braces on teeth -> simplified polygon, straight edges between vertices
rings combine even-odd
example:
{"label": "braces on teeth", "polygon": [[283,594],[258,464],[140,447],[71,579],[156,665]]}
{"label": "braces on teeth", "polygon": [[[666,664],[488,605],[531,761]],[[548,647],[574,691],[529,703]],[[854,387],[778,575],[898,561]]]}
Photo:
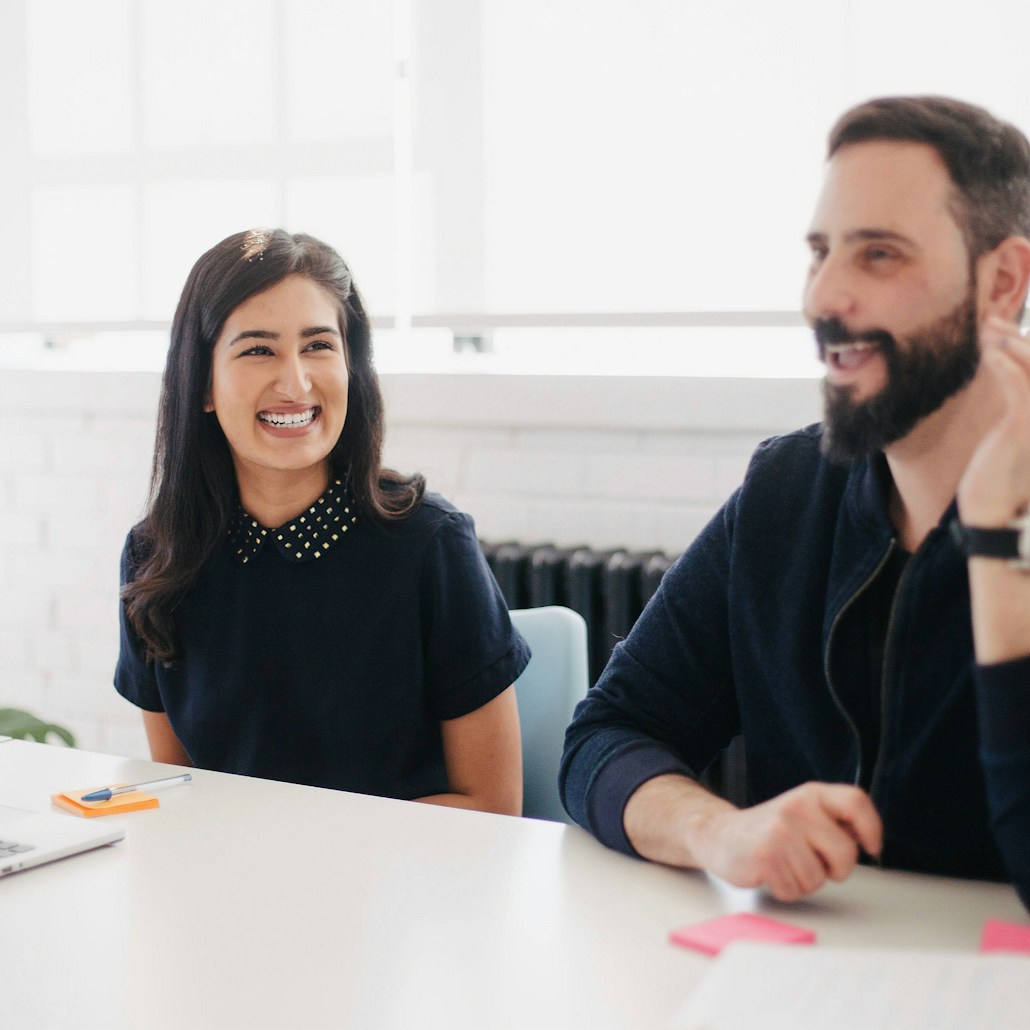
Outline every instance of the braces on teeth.
{"label": "braces on teeth", "polygon": [[266,423],[274,426],[281,427],[309,424],[315,416],[315,409],[311,409],[306,412],[294,414],[264,413],[259,414],[259,419]]}

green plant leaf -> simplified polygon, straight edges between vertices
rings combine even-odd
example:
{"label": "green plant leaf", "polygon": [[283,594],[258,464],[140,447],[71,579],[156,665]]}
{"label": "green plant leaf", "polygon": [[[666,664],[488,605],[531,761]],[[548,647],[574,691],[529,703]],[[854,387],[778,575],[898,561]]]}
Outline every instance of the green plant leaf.
{"label": "green plant leaf", "polygon": [[23,740],[30,739],[44,744],[50,735],[57,737],[68,747],[75,747],[75,739],[72,733],[64,727],[50,723],[46,723],[27,712],[17,709],[5,708],[0,710],[0,734]]}

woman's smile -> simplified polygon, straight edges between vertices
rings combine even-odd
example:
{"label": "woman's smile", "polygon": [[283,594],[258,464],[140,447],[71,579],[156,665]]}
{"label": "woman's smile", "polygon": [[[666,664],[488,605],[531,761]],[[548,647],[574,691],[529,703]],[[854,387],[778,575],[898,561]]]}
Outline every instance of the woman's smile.
{"label": "woman's smile", "polygon": [[297,412],[286,411],[281,409],[259,411],[257,418],[264,428],[276,435],[301,435],[296,431],[308,429],[319,415],[321,410],[317,405]]}
{"label": "woman's smile", "polygon": [[321,285],[297,273],[244,301],[230,313],[214,346],[211,387],[205,409],[214,412],[230,448],[242,497],[259,481],[281,492],[300,475],[306,480],[327,475],[328,459],[342,432],[347,416],[349,377],[341,314],[334,297]]}

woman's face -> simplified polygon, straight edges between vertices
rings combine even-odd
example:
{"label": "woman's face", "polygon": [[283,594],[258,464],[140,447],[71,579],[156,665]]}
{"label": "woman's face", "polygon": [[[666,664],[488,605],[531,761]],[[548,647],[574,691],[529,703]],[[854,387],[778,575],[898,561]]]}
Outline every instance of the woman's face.
{"label": "woman's face", "polygon": [[327,458],[343,430],[347,412],[349,382],[345,343],[341,334],[337,300],[322,286],[297,273],[243,302],[231,313],[214,345],[210,388],[204,411],[214,412],[231,449],[241,493],[246,493],[247,485],[280,473],[310,472],[318,467],[327,468]]}

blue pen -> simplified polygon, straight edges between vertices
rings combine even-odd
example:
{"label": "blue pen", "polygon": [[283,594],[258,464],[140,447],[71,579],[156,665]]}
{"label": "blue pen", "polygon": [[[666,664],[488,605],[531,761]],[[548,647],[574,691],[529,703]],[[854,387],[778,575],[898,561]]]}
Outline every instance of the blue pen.
{"label": "blue pen", "polygon": [[136,784],[105,788],[84,795],[79,799],[84,802],[99,801],[106,801],[117,795],[138,790],[158,788],[171,785],[190,782],[192,778],[190,773]]}

